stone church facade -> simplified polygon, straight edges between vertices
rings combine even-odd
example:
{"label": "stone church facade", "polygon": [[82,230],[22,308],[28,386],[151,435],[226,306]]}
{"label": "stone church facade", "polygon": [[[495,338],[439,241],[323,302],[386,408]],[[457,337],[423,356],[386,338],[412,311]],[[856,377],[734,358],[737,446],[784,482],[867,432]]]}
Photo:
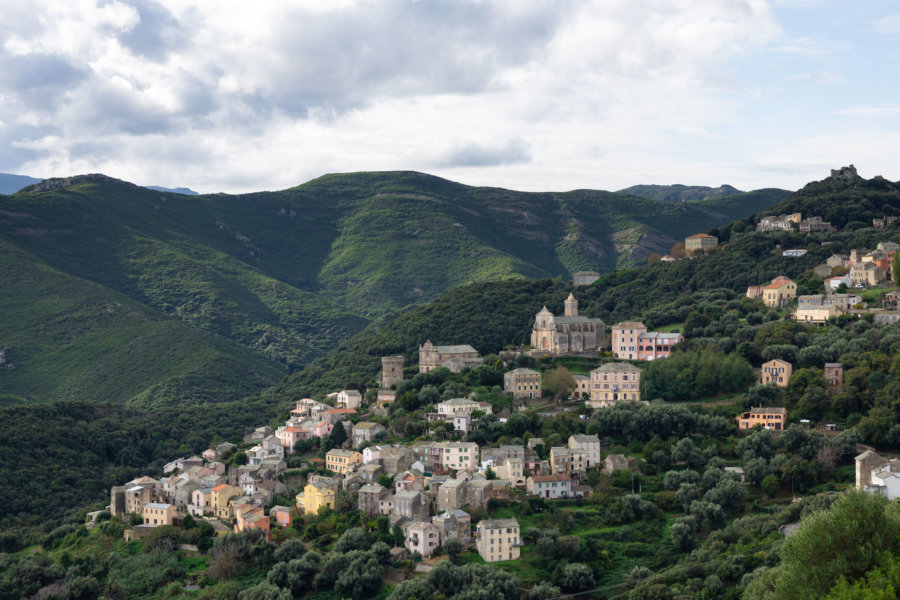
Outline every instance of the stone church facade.
{"label": "stone church facade", "polygon": [[536,315],[531,338],[531,345],[539,351],[557,354],[593,352],[606,346],[605,324],[601,319],[578,316],[578,302],[571,293],[565,302],[565,311],[563,316],[556,316],[544,306]]}

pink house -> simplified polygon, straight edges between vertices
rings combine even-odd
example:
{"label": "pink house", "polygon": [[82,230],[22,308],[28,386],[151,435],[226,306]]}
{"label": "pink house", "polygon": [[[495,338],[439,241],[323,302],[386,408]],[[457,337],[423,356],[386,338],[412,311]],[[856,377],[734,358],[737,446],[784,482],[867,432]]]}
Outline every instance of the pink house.
{"label": "pink house", "polygon": [[330,434],[334,426],[329,422],[323,421],[318,423],[317,423],[313,429],[313,436],[319,438],[324,436]]}
{"label": "pink house", "polygon": [[276,434],[281,441],[282,446],[289,450],[288,451],[292,450],[297,441],[309,438],[309,432],[303,429],[296,427],[284,427],[277,430]]}
{"label": "pink house", "polygon": [[283,506],[273,506],[270,510],[270,516],[275,516],[276,524],[282,528],[290,527],[292,523],[291,510],[289,507]]}
{"label": "pink house", "polygon": [[637,356],[638,360],[653,360],[663,358],[667,358],[671,353],[671,349],[678,343],[684,340],[683,334],[677,333],[647,332],[640,335],[638,341],[638,351]]}

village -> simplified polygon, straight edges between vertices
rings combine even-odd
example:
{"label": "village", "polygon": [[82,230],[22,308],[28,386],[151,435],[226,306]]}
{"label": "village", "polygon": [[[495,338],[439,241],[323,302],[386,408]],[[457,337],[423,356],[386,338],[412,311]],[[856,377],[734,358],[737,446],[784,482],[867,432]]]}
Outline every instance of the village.
{"label": "village", "polygon": [[[643,460],[621,453],[610,453],[607,442],[597,434],[571,434],[563,445],[546,446],[540,437],[531,437],[523,444],[488,447],[466,439],[474,424],[495,410],[490,403],[463,396],[444,399],[424,413],[426,439],[390,443],[389,419],[397,400],[397,386],[412,372],[426,374],[442,368],[454,374],[478,367],[484,360],[471,345],[437,345],[427,340],[418,348],[418,364],[410,370],[403,355],[381,357],[382,370],[376,384],[364,391],[344,389],[319,399],[298,399],[285,424],[278,427],[260,426],[247,433],[241,444],[220,443],[197,456],[177,458],[164,466],[162,477],[140,477],[111,489],[109,512],[130,520],[125,539],[141,538],[160,526],[181,524],[186,516],[208,520],[219,533],[259,530],[268,540],[276,529],[290,528],[302,518],[349,505],[370,517],[386,516],[393,529],[401,531],[403,543],[391,550],[392,559],[431,558],[452,540],[473,548],[485,562],[517,560],[525,542],[517,519],[473,519],[472,512],[482,516],[492,499],[517,503],[529,498],[576,501],[592,495],[588,474],[641,473]],[[602,364],[584,374],[574,374],[568,396],[561,399],[580,407],[581,419],[589,418],[592,411],[627,403],[649,403],[643,396],[641,363],[666,359],[685,338],[679,331],[651,331],[640,321],[624,321],[607,328],[601,319],[581,316],[574,292],[565,300],[561,316],[543,306],[535,315],[529,346],[519,351],[534,356],[601,357]],[[868,293],[891,278],[891,266],[900,246],[886,241],[873,250],[853,250],[849,256],[835,255],[813,270],[825,283],[821,294],[797,296],[797,283],[784,276],[747,289],[746,298],[783,312],[783,319],[821,326],[841,318],[868,319],[877,324],[894,324],[900,317],[900,291]],[[900,496],[900,463],[868,450],[856,457],[856,488],[881,493],[892,499]],[[528,410],[547,395],[545,376],[538,369],[515,367],[504,372],[502,391],[511,401],[512,410]],[[758,406],[732,416],[739,433],[764,429],[776,435],[788,428],[788,410],[780,406]],[[289,504],[274,504],[289,491],[283,477],[293,459],[318,447],[325,455],[302,457],[306,482]],[[793,364],[778,358],[763,362],[755,383],[784,388],[791,382]],[[790,224],[811,227],[829,226],[816,218],[805,221],[794,215],[763,220],[759,226],[779,231]],[[714,251],[717,239],[703,234],[685,239],[686,254]],[[843,365],[826,361],[822,366],[829,387],[839,389],[843,384]],[[575,273],[574,286],[593,284],[595,272]],[[744,483],[743,468],[728,465],[725,472]],[[550,419],[563,408],[537,414]],[[801,414],[794,419],[811,428],[812,424]],[[498,421],[505,422],[511,411],[505,408]],[[239,465],[233,459],[237,452],[243,455]]]}

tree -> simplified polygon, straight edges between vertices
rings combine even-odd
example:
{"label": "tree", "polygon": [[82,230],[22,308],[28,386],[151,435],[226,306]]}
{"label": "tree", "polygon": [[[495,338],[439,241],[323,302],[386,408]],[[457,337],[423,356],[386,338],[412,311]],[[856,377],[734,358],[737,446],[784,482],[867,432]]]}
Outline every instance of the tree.
{"label": "tree", "polygon": [[327,443],[323,444],[323,448],[327,450],[337,448],[341,448],[348,438],[346,430],[340,421],[338,422],[327,436]]}
{"label": "tree", "polygon": [[575,381],[571,373],[564,366],[559,366],[545,373],[543,379],[543,387],[548,390],[558,398],[567,397],[576,386]]}
{"label": "tree", "polygon": [[352,528],[345,531],[338,539],[331,550],[335,552],[345,553],[354,550],[363,550],[368,549],[369,543],[365,533],[361,528]]}
{"label": "tree", "polygon": [[800,526],[785,542],[781,550],[782,563],[776,585],[776,598],[824,598],[843,576],[849,583],[858,580],[880,563],[888,552],[900,550],[900,510],[883,496],[862,491],[850,491],[841,496],[829,510],[813,513],[802,520]]}
{"label": "tree", "polygon": [[760,487],[765,494],[770,497],[774,497],[777,491],[779,483],[778,477],[774,474],[771,474],[764,476],[760,483]]}
{"label": "tree", "polygon": [[560,584],[563,589],[568,592],[579,592],[592,588],[595,582],[593,572],[588,565],[581,563],[569,563],[563,569],[560,580]]}
{"label": "tree", "polygon": [[677,549],[683,552],[692,550],[696,542],[696,537],[694,529],[687,523],[680,519],[670,526],[670,532],[674,544]]}
{"label": "tree", "polygon": [[676,492],[676,497],[683,507],[685,512],[689,510],[692,502],[699,499],[700,495],[696,484],[690,483],[683,483]]}
{"label": "tree", "polygon": [[451,538],[444,543],[444,550],[447,554],[451,561],[455,561],[458,556],[462,553],[463,546],[459,539],[455,538]]}
{"label": "tree", "polygon": [[544,581],[539,583],[532,587],[526,595],[526,600],[547,600],[559,596],[561,592],[560,588],[548,582]]}
{"label": "tree", "polygon": [[278,587],[267,582],[262,582],[241,592],[239,596],[239,600],[292,600],[293,597],[290,591]]}

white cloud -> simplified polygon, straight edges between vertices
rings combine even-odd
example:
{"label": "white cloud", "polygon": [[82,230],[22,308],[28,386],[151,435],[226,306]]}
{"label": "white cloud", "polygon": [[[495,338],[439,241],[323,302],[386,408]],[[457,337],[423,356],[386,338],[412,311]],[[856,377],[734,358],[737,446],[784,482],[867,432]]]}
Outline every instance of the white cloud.
{"label": "white cloud", "polygon": [[[762,0],[698,0],[674,3],[666,0],[542,2],[457,0],[418,2],[408,0],[318,2],[188,2],[181,0],[41,0],[26,10],[2,0],[0,92],[0,170],[56,175],[98,171],[144,184],[183,185],[203,191],[243,191],[290,186],[332,170],[424,169],[469,183],[528,189],[595,187],[614,189],[654,179],[736,182],[753,170],[738,166],[742,157],[752,158],[752,143],[734,140],[756,98],[773,94],[770,88],[748,86],[733,63],[776,54],[808,55],[819,48],[802,35],[789,40],[770,5]],[[723,150],[734,147],[736,153],[725,164]],[[840,77],[841,73],[822,70],[818,77]]]}

